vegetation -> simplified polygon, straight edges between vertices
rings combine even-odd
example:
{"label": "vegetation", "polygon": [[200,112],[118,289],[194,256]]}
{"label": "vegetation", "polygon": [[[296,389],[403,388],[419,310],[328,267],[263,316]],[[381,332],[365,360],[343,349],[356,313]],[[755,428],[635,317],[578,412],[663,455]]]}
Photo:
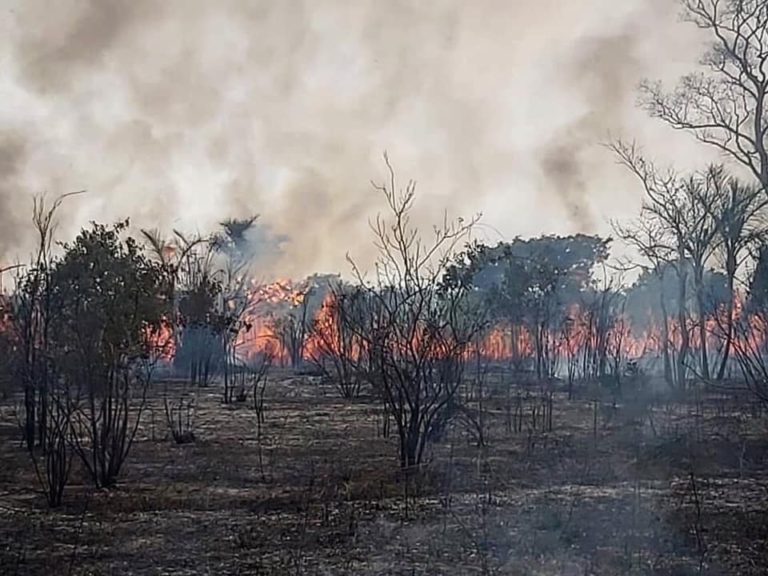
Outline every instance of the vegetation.
{"label": "vegetation", "polygon": [[[55,243],[57,215],[68,197],[34,200],[32,224],[37,232],[37,249],[0,300],[0,495],[0,566],[20,573],[84,573],[153,573],[176,563],[180,573],[320,574],[445,573],[514,574],[762,574],[768,561],[765,499],[768,431],[768,62],[768,6],[759,0],[683,0],[684,17],[712,36],[701,71],[684,77],[672,92],[651,81],[641,87],[642,103],[651,115],[721,151],[728,161],[687,172],[663,166],[633,142],[613,141],[608,152],[635,177],[643,200],[636,219],[612,223],[616,239],[584,234],[520,238],[489,245],[473,238],[480,217],[444,219],[426,233],[414,224],[415,183],[400,184],[385,154],[386,181],[373,187],[384,208],[371,225],[377,257],[371,271],[351,260],[348,275],[266,282],[253,257],[260,221],[256,216],[228,220],[208,236],[141,230],[136,240],[127,221],[86,226],[71,242]],[[631,260],[611,257],[618,243],[633,252]]]}

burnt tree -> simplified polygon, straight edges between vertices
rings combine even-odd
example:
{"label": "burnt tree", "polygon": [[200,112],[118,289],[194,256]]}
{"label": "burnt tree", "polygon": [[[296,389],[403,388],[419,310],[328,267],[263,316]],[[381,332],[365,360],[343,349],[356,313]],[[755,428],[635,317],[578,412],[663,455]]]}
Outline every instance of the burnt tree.
{"label": "burnt tree", "polygon": [[477,219],[449,221],[447,217],[434,230],[432,238],[425,240],[410,220],[415,194],[415,184],[411,181],[404,190],[398,191],[393,168],[385,156],[389,177],[387,183],[374,186],[385,198],[391,217],[378,216],[372,225],[379,254],[374,283],[367,282],[359,269],[353,264],[359,287],[365,293],[368,310],[365,321],[347,315],[346,320],[370,352],[371,360],[370,382],[385,399],[398,433],[401,468],[409,469],[420,464],[433,434],[445,425],[455,413],[467,355],[474,338],[483,328],[469,302],[465,286],[443,288],[440,282],[458,244],[466,238]]}

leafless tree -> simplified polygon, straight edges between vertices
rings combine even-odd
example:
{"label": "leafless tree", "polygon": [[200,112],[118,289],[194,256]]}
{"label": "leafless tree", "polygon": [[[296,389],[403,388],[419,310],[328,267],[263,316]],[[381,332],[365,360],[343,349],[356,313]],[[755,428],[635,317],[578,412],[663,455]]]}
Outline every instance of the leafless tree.
{"label": "leafless tree", "polygon": [[596,289],[582,296],[582,301],[580,309],[582,315],[581,322],[581,338],[576,341],[576,345],[581,344],[582,352],[582,376],[599,380],[605,377],[608,369],[609,351],[609,345],[614,325],[617,320],[616,304],[620,294],[613,289],[611,282],[606,282],[602,288]]}
{"label": "leafless tree", "polygon": [[[14,377],[13,370],[16,351],[16,344],[13,332],[12,315],[12,301],[0,290],[0,399],[5,400],[13,390],[14,386]],[[0,270],[1,275],[4,270]]]}
{"label": "leafless tree", "polygon": [[768,71],[768,4],[763,0],[682,0],[683,18],[710,35],[709,47],[701,59],[702,71],[685,75],[673,92],[665,91],[660,83],[647,82],[642,85],[641,94],[645,106],[651,115],[660,119],[676,129],[690,131],[702,142],[715,147],[749,170],[759,181],[764,192],[768,194]]}
{"label": "leafless tree", "polygon": [[374,283],[369,283],[357,266],[352,263],[360,287],[366,294],[370,306],[369,323],[361,326],[351,319],[357,335],[370,351],[372,368],[371,381],[385,399],[398,431],[401,467],[408,469],[421,463],[425,450],[434,432],[444,426],[454,410],[463,375],[466,355],[475,336],[483,328],[469,306],[463,287],[440,289],[440,281],[457,245],[466,239],[477,219],[449,221],[447,215],[430,240],[425,240],[411,221],[411,211],[415,196],[415,183],[409,182],[405,189],[398,191],[394,171],[385,154],[389,178],[385,184],[373,186],[385,197],[391,217],[378,216],[372,225],[379,256]]}
{"label": "leafless tree", "polygon": [[468,351],[469,374],[467,375],[465,388],[466,392],[465,397],[461,403],[459,415],[464,422],[466,429],[472,433],[478,446],[484,447],[488,439],[486,421],[486,410],[485,401],[489,394],[488,383],[490,368],[490,361],[482,352],[480,345],[482,333],[478,333],[474,343]]}
{"label": "leafless tree", "polygon": [[711,166],[702,174],[692,176],[684,180],[681,197],[682,213],[686,219],[682,228],[684,248],[692,270],[697,312],[697,322],[701,372],[703,377],[708,380],[710,375],[708,348],[708,331],[706,325],[707,311],[704,278],[707,264],[714,252],[717,244],[717,225],[708,207],[717,201],[718,188],[715,182],[721,177],[719,167]]}
{"label": "leafless tree", "polygon": [[[148,244],[154,258],[161,266],[167,279],[170,311],[166,320],[172,337],[169,343],[176,368],[185,370],[192,384],[207,386],[219,371],[223,354],[220,337],[225,328],[223,319],[216,306],[221,295],[221,284],[214,263],[216,244],[214,237],[188,236],[175,229],[169,239],[165,238],[156,230],[141,230],[144,239]],[[188,391],[181,390],[186,397]]]}
{"label": "leafless tree", "polygon": [[140,229],[141,234],[149,246],[151,253],[161,265],[168,280],[168,294],[170,301],[170,319],[175,348],[179,345],[179,337],[182,326],[180,325],[179,298],[181,293],[190,290],[190,285],[198,275],[193,274],[199,267],[200,256],[195,253],[211,241],[201,236],[189,237],[177,230],[173,230],[173,235],[169,238],[164,237],[159,230]]}
{"label": "leafless tree", "polygon": [[676,373],[673,369],[673,363],[669,323],[670,319],[670,313],[667,303],[664,287],[664,281],[668,268],[669,248],[657,241],[663,232],[657,222],[645,220],[641,218],[630,225],[623,225],[614,221],[612,225],[617,235],[625,242],[637,250],[642,258],[647,264],[636,262],[623,267],[627,269],[639,267],[648,271],[659,281],[661,287],[658,292],[661,321],[661,349],[663,361],[663,371],[665,380],[670,386],[675,383]]}
{"label": "leafless tree", "polygon": [[[687,283],[687,267],[683,266],[681,260],[684,256],[684,250],[677,236],[670,232],[663,204],[659,206],[662,195],[655,193],[660,190],[664,196],[673,194],[677,177],[672,171],[660,174],[639,155],[634,147],[620,142],[612,146],[620,161],[632,171],[643,183],[648,199],[643,202],[640,218],[631,225],[626,226],[615,223],[614,228],[618,236],[639,252],[641,257],[646,260],[656,275],[663,280],[665,270],[670,266],[674,267],[678,280],[678,322],[682,319],[683,327],[688,316],[685,307]],[[662,333],[665,373],[668,383],[675,381],[682,386],[685,379],[686,361],[689,345],[687,330],[681,330],[681,339],[674,370],[672,370],[672,360],[670,352],[670,342],[669,315],[664,298],[664,291],[660,290],[660,306],[662,313]],[[673,221],[680,221],[680,216],[671,214]]]}
{"label": "leafless tree", "polygon": [[303,287],[297,297],[297,301],[287,313],[273,319],[272,330],[287,353],[291,368],[295,368],[301,365],[305,355],[305,348],[307,337],[311,329],[312,318],[309,313],[310,301],[315,286],[308,285]]}
{"label": "leafless tree", "polygon": [[734,325],[733,351],[742,373],[746,386],[755,397],[765,405],[768,405],[768,311],[761,309],[748,314],[741,315]]}
{"label": "leafless tree", "polygon": [[[220,274],[222,279],[216,308],[220,311],[220,329],[221,347],[224,357],[221,363],[221,369],[223,373],[223,401],[228,404],[234,399],[245,400],[247,386],[246,382],[252,371],[243,369],[243,363],[240,350],[244,337],[252,328],[248,315],[260,302],[249,293],[249,284],[250,276],[244,263],[228,259]],[[270,354],[267,368],[271,364],[272,358]]]}
{"label": "leafless tree", "polygon": [[705,317],[704,278],[707,263],[713,254],[717,244],[717,226],[710,207],[716,200],[717,187],[714,181],[719,173],[717,167],[711,167],[704,172],[681,177],[672,170],[661,171],[651,162],[644,158],[635,145],[618,142],[611,145],[621,164],[628,168],[642,183],[645,191],[645,199],[642,205],[640,220],[633,227],[616,229],[620,236],[639,250],[648,261],[673,266],[678,277],[678,310],[677,319],[681,342],[677,362],[677,378],[679,384],[684,385],[690,341],[688,329],[687,288],[690,273],[693,281],[697,306],[697,322],[700,350],[700,368],[704,379],[710,376]]}
{"label": "leafless tree", "polygon": [[17,283],[18,287],[12,306],[12,337],[15,342],[12,359],[17,378],[21,381],[24,390],[25,422],[24,430],[27,446],[38,480],[50,507],[61,505],[64,489],[68,481],[72,460],[70,428],[72,415],[65,388],[61,383],[52,351],[51,336],[52,321],[57,312],[53,300],[53,289],[51,281],[52,245],[56,223],[55,214],[68,194],[56,198],[49,206],[43,197],[35,197],[33,207],[33,223],[38,235],[37,249],[32,264],[20,273]]}
{"label": "leafless tree", "polygon": [[361,390],[365,375],[364,366],[367,353],[364,342],[357,334],[352,323],[347,320],[355,317],[355,310],[360,306],[358,301],[364,296],[360,291],[348,288],[340,283],[331,287],[329,293],[311,324],[311,338],[313,346],[310,352],[310,360],[335,386],[342,398],[349,399],[357,397]]}
{"label": "leafless tree", "polygon": [[61,195],[48,206],[43,196],[35,197],[33,205],[33,224],[38,236],[36,250],[29,268],[19,268],[18,284],[20,289],[12,306],[13,326],[19,347],[20,357],[16,367],[24,392],[24,434],[28,450],[34,449],[36,433],[42,447],[47,433],[45,429],[47,418],[49,373],[49,363],[46,359],[52,308],[50,278],[53,237],[56,225],[55,214],[67,197],[83,192]]}
{"label": "leafless tree", "polygon": [[[723,324],[720,328],[724,339],[723,351],[716,377],[718,381],[723,379],[729,359],[734,336],[735,296],[735,283],[738,272],[749,255],[750,248],[760,242],[764,235],[764,225],[763,214],[767,202],[758,186],[744,184],[736,178],[728,175],[722,166],[711,168],[711,182],[714,188],[714,194],[703,202],[703,207],[710,212],[717,230],[717,251],[727,278],[728,300]],[[716,315],[719,321],[721,315]]]}
{"label": "leafless tree", "polygon": [[257,413],[258,419],[262,424],[264,420],[264,400],[269,371],[272,366],[276,356],[274,343],[267,343],[263,351],[255,358],[245,363],[252,396],[252,407]]}
{"label": "leafless tree", "polygon": [[262,351],[254,358],[245,363],[242,368],[248,379],[252,396],[252,407],[256,413],[257,425],[257,439],[259,466],[262,477],[264,477],[263,448],[263,429],[266,422],[266,415],[265,394],[268,381],[268,375],[276,356],[275,346],[274,342],[268,342]]}

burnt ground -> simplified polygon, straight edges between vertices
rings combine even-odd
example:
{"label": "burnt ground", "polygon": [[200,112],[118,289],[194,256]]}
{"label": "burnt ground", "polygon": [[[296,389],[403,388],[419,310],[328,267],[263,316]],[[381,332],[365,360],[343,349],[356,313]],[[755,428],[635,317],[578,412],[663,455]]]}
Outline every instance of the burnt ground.
{"label": "burnt ground", "polygon": [[[369,396],[347,403],[309,377],[275,373],[267,391],[267,414],[260,451],[255,413],[244,404],[222,405],[218,388],[199,390],[194,443],[177,445],[168,439],[157,385],[118,487],[95,492],[76,468],[62,508],[50,512],[37,489],[30,459],[20,444],[13,401],[5,401],[0,414],[0,574],[45,574],[188,574],[511,574],[515,575],[722,574],[768,574],[768,418],[746,400],[705,393],[689,394],[687,401],[625,397],[614,402],[607,394],[581,389],[570,402],[564,390],[554,391],[551,432],[547,428],[537,404],[539,386],[515,384],[510,395],[495,375],[497,390],[484,400],[485,446],[478,446],[474,411],[460,415],[434,446],[424,467],[407,475],[398,470],[395,437],[383,438],[379,404]],[[523,420],[514,419],[518,396],[523,407]]]}

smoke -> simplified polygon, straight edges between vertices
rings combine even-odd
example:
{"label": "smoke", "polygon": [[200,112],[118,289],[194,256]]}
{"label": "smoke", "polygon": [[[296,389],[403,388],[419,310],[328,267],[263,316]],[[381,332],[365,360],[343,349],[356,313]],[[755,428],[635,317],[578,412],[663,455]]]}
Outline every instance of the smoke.
{"label": "smoke", "polygon": [[[11,248],[18,248],[14,240],[21,233],[22,215],[18,213],[13,199],[15,194],[20,186],[19,176],[22,171],[25,158],[24,140],[11,134],[2,134],[0,138],[0,243]],[[0,268],[4,262],[0,257]]]}
{"label": "smoke", "polygon": [[67,238],[90,220],[106,221],[129,216],[137,227],[207,231],[226,218],[261,213],[260,224],[281,240],[280,256],[268,259],[275,275],[296,275],[318,270],[346,271],[345,253],[365,263],[373,257],[367,221],[384,207],[368,182],[385,176],[381,153],[388,150],[401,180],[419,180],[415,220],[427,227],[446,211],[466,217],[483,210],[486,223],[507,235],[606,231],[604,210],[627,209],[616,193],[622,181],[599,144],[610,133],[646,133],[634,107],[634,88],[641,77],[693,62],[695,54],[680,49],[668,58],[670,42],[687,31],[675,23],[675,0],[488,1],[475,3],[447,0],[432,3],[320,0],[206,2],[202,0],[77,1],[10,0],[0,15],[4,59],[0,59],[0,92],[6,105],[0,115],[0,261],[23,255],[33,237],[28,225],[31,195],[87,189],[88,193],[64,203],[60,236]]}
{"label": "smoke", "polygon": [[615,36],[586,40],[566,67],[569,84],[582,93],[590,105],[571,122],[556,132],[543,148],[541,166],[546,187],[556,194],[580,232],[596,232],[597,221],[590,204],[591,172],[600,161],[598,146],[608,140],[611,129],[622,126],[622,115],[631,102],[636,78],[641,68],[635,54],[635,38],[627,32]]}

